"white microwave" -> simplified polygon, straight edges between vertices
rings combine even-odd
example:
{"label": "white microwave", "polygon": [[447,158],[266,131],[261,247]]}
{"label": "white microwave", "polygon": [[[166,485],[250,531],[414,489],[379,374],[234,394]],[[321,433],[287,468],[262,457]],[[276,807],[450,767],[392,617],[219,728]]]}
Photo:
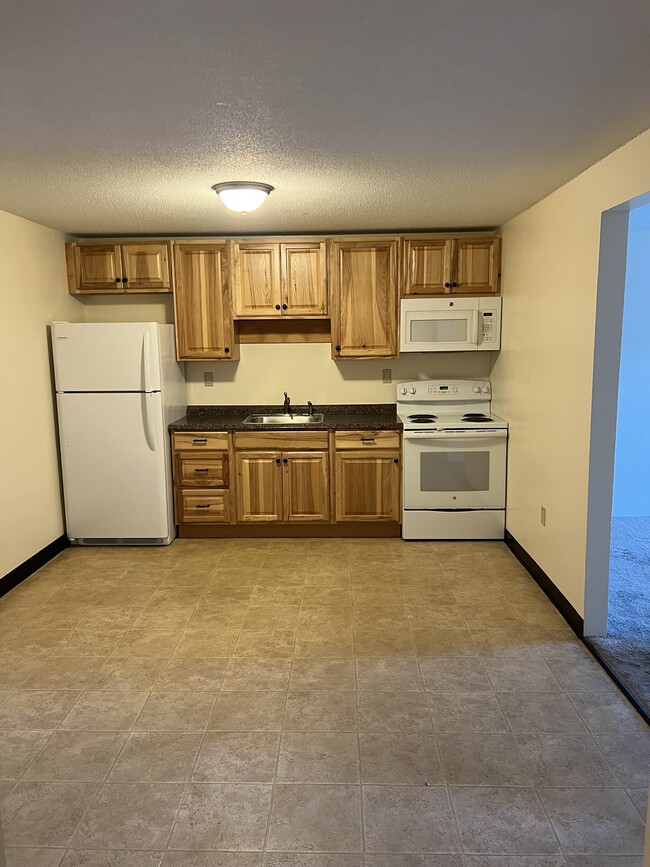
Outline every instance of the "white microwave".
{"label": "white microwave", "polygon": [[501,321],[501,297],[452,297],[447,296],[443,298],[406,298],[401,301],[401,327],[400,352],[434,352],[496,350],[500,349]]}

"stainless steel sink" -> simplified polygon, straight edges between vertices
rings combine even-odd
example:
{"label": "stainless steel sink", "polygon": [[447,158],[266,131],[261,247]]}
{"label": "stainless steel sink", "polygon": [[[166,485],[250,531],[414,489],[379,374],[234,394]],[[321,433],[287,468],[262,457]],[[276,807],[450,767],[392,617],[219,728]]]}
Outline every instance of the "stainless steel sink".
{"label": "stainless steel sink", "polygon": [[244,424],[263,425],[274,425],[285,424],[289,425],[298,424],[318,424],[322,423],[324,417],[322,413],[314,413],[313,415],[301,414],[250,415],[244,419]]}

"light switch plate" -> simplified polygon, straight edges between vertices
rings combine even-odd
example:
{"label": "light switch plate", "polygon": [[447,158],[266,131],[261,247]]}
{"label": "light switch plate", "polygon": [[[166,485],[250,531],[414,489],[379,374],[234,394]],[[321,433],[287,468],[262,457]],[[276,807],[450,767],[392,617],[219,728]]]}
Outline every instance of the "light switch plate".
{"label": "light switch plate", "polygon": [[214,375],[212,371],[205,371],[203,377],[204,375],[204,387],[213,387],[214,383]]}
{"label": "light switch plate", "polygon": [[383,383],[392,383],[392,371],[390,368],[382,369],[382,379]]}

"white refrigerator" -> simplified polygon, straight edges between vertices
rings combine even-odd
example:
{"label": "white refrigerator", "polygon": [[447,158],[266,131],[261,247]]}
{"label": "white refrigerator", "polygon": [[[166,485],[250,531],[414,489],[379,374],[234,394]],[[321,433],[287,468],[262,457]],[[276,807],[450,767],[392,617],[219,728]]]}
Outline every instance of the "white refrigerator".
{"label": "white refrigerator", "polygon": [[167,545],[175,538],[168,424],[185,412],[184,367],[176,361],[173,326],[154,323],[80,323],[54,322],[51,326],[67,536],[73,544],[85,545]]}

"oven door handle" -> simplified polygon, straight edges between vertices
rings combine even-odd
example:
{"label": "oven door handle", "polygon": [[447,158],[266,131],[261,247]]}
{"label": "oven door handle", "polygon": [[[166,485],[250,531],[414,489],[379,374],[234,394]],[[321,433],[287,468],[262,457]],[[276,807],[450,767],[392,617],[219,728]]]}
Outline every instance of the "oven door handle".
{"label": "oven door handle", "polygon": [[404,440],[412,442],[421,442],[429,440],[448,440],[505,439],[507,436],[507,429],[491,429],[475,430],[442,430],[438,431],[404,432]]}

